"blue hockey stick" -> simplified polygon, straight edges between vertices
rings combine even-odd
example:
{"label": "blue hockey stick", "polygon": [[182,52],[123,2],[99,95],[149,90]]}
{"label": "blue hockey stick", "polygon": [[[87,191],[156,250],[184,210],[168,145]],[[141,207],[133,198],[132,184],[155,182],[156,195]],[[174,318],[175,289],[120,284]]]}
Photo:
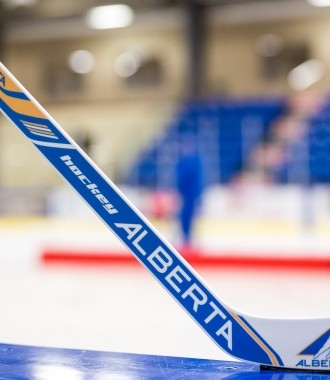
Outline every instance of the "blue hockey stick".
{"label": "blue hockey stick", "polygon": [[209,287],[182,257],[126,198],[121,192],[102,172],[0,62],[0,104],[2,113],[20,130],[48,160],[134,255],[168,291],[195,321],[213,340],[216,344],[229,354],[239,359],[276,367],[321,370],[330,370],[330,318],[300,319],[267,319],[244,315],[227,306],[211,291]]}

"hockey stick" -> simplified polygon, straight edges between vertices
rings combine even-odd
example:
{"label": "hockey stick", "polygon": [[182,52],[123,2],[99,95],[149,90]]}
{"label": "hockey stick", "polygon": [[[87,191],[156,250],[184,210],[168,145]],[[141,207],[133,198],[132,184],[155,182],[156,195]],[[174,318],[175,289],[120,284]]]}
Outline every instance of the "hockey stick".
{"label": "hockey stick", "polygon": [[330,371],[330,318],[300,319],[274,319],[255,317],[241,314],[229,307],[215,296],[209,287],[180,255],[154,228],[139,211],[135,209],[120,191],[101,171],[0,62],[0,106],[3,113],[35,146],[43,154],[104,222],[130,250],[135,256],[167,290],[196,322],[225,352],[239,359],[259,363],[267,366]]}

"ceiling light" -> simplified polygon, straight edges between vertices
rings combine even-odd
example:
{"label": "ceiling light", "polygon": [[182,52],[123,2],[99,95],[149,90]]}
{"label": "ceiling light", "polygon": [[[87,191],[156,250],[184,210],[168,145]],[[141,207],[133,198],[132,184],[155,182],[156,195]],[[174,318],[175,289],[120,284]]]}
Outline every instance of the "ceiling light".
{"label": "ceiling light", "polygon": [[119,28],[128,26],[132,23],[134,16],[133,10],[129,6],[122,4],[118,4],[116,5],[101,6],[90,9],[87,14],[87,22],[90,28],[95,29],[102,29]]}
{"label": "ceiling light", "polygon": [[321,62],[315,59],[311,59],[303,63],[291,70],[288,76],[288,81],[290,86],[294,89],[300,91],[305,90],[317,82],[321,79],[325,71],[324,66]]}
{"label": "ceiling light", "polygon": [[79,74],[86,74],[93,70],[93,69],[95,65],[95,59],[93,55],[88,51],[84,50],[77,50],[73,52],[72,52],[69,57],[69,65],[72,71],[73,71]]}
{"label": "ceiling light", "polygon": [[307,2],[311,5],[318,7],[323,7],[330,6],[330,0],[307,0]]}
{"label": "ceiling light", "polygon": [[142,57],[138,52],[134,51],[128,51],[119,55],[116,59],[114,63],[114,70],[117,75],[124,78],[127,78],[135,74],[141,66],[143,58]]}
{"label": "ceiling light", "polygon": [[3,0],[4,5],[8,8],[29,7],[31,7],[37,4],[39,0]]}

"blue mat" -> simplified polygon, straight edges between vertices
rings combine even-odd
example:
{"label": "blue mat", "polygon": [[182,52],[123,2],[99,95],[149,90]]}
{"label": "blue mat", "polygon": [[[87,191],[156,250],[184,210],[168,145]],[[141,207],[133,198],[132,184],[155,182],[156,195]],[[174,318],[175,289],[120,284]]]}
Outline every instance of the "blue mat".
{"label": "blue mat", "polygon": [[2,344],[0,348],[0,380],[138,380],[161,379],[175,379],[186,380],[190,379],[207,380],[225,379],[274,380],[330,380],[330,374],[316,374],[266,370],[260,370],[259,366],[251,363],[185,358],[151,355],[147,355],[92,351],[50,348]]}

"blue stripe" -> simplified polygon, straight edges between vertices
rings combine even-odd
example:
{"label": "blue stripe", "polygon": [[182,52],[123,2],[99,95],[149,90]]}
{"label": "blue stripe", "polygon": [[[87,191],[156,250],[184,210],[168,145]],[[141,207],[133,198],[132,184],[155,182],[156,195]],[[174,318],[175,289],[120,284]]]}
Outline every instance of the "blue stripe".
{"label": "blue stripe", "polygon": [[[8,106],[2,98],[0,98],[0,110],[8,116],[13,122],[29,139],[34,140],[36,139],[36,135],[32,133],[24,124],[24,122],[28,122],[40,124],[44,125],[58,138],[57,142],[60,144],[70,144],[68,141],[48,119],[39,118],[18,113]],[[45,136],[41,136],[37,139],[41,142],[54,142],[54,137]]]}
{"label": "blue stripe", "polygon": [[245,318],[240,315],[237,316],[243,321],[246,326],[250,328],[250,329],[263,343],[274,355],[278,361],[278,362],[282,367],[284,364],[280,357],[275,350],[272,349],[272,348],[260,335],[251,325]]}
{"label": "blue stripe", "polygon": [[25,100],[29,100],[29,99],[24,93],[20,92],[11,91],[4,88],[0,86],[0,89],[4,94],[9,96],[13,98]]}

